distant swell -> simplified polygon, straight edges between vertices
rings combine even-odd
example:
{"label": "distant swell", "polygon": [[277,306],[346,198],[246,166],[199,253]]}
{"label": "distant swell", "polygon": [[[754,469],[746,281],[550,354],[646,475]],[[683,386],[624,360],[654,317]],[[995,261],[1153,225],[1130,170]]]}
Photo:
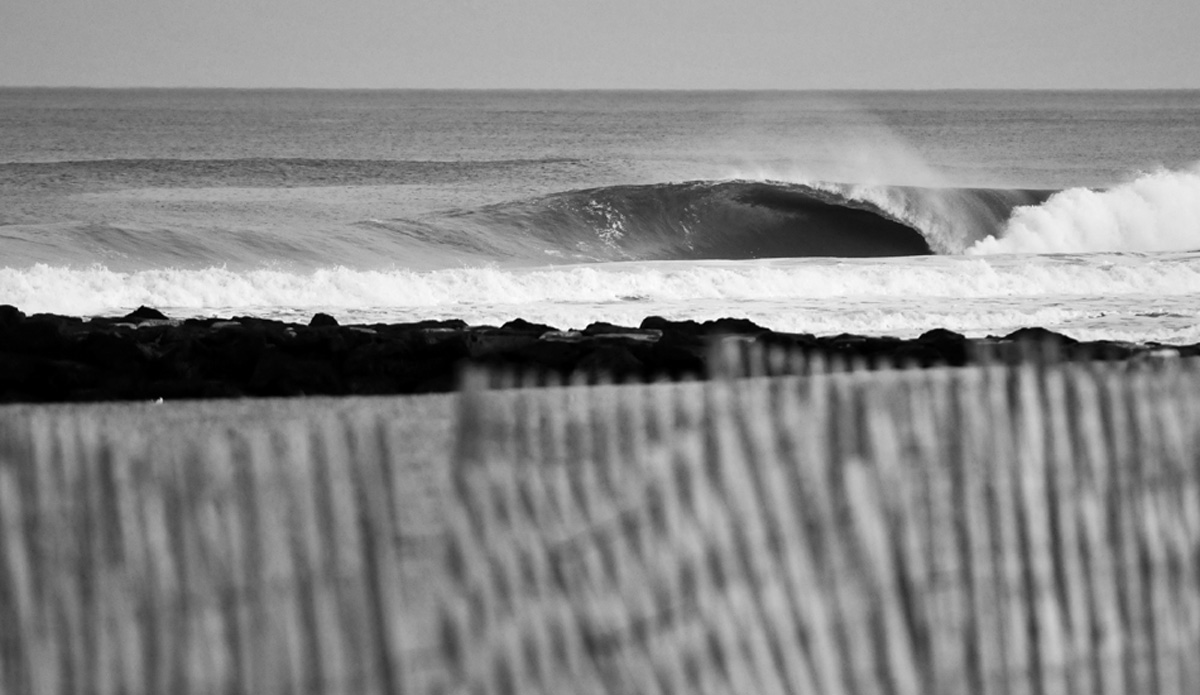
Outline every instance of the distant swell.
{"label": "distant swell", "polygon": [[241,159],[113,159],[47,162],[0,162],[0,186],[65,190],[105,190],[160,187],[268,187],[347,186],[458,183],[484,177],[509,174],[526,168],[575,161],[566,159],[447,161],[291,158],[245,158]]}

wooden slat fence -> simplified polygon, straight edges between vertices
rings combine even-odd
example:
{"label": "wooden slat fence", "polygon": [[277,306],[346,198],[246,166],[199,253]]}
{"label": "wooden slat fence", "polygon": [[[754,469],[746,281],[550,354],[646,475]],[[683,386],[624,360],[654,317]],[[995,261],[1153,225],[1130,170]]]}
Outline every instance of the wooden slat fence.
{"label": "wooden slat fence", "polygon": [[404,442],[386,419],[361,410],[352,417],[318,416],[281,424],[263,423],[201,428],[184,437],[140,436],[134,419],[118,430],[100,426],[85,410],[48,411],[0,420],[0,693],[15,695],[151,695],[317,693],[357,694],[418,692],[429,630],[406,589],[438,549],[419,535],[435,527],[414,529],[406,504],[415,480]]}
{"label": "wooden slat fence", "polygon": [[1193,361],[1156,365],[1044,363],[949,370],[822,373],[813,376],[715,380],[686,387],[647,386],[466,393],[456,456],[441,622],[447,661],[444,693],[787,693],[931,695],[1172,694],[1200,693],[1200,370]]}
{"label": "wooden slat fence", "polygon": [[1152,364],[1049,362],[950,369],[865,371],[754,351],[739,357],[752,374],[804,371],[804,376],[740,377],[703,382],[586,386],[500,381],[501,388],[483,388],[476,374],[459,398],[454,445],[417,471],[413,423],[401,426],[389,399],[280,421],[268,416],[203,427],[139,428],[137,418],[97,418],[84,408],[0,412],[0,692],[5,695],[349,693],[786,693],[844,695],[1194,695],[1200,684],[1200,364],[1185,359]]}

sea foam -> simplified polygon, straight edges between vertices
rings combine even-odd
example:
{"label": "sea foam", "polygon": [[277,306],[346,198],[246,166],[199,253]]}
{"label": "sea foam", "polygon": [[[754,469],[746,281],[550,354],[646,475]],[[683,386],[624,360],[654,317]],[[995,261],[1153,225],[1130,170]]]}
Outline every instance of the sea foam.
{"label": "sea foam", "polygon": [[1142,175],[1129,182],[1104,190],[1074,188],[1061,191],[1040,205],[1017,208],[998,237],[991,235],[973,245],[967,252],[974,254],[1031,253],[1071,253],[1125,251],[1150,252],[1200,250],[1200,164],[1189,169],[1177,171],[1160,171]]}
{"label": "sea foam", "polygon": [[896,259],[789,259],[764,261],[638,262],[517,269],[470,267],[421,272],[398,269],[375,271],[336,267],[300,272],[266,268],[238,272],[224,268],[170,269],[118,272],[99,266],[71,268],[40,264],[24,269],[0,268],[0,298],[23,309],[79,315],[105,314],[144,304],[180,308],[195,312],[232,308],[294,308],[315,307],[444,309],[493,304],[517,305],[712,300],[755,302],[857,298],[900,301],[945,298],[1117,296],[1121,295],[1182,296],[1200,293],[1200,256],[1193,254],[1139,255],[1101,254],[1075,257],[935,257]]}

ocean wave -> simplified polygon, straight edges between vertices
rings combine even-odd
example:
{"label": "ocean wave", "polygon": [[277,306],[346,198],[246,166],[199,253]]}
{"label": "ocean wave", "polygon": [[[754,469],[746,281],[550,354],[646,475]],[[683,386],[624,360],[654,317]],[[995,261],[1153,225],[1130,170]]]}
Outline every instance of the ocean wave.
{"label": "ocean wave", "polygon": [[[380,218],[378,210],[390,206],[379,189],[363,199],[339,194],[311,205],[280,188],[223,187],[143,189],[90,193],[75,198],[74,220],[30,221],[5,227],[5,265],[24,268],[38,262],[76,266],[100,263],[124,270],[225,265],[245,269],[269,263],[309,268],[333,264],[362,269],[399,266],[416,269],[455,266],[467,262],[530,266],[555,263],[668,260],[907,256],[957,252],[995,228],[1014,206],[1029,199],[1020,192],[969,190],[938,192],[916,188],[872,189],[747,180],[704,180],[569,190],[538,197],[442,210],[396,218]],[[950,207],[961,212],[963,237],[955,241],[934,221]],[[398,187],[389,194],[402,197],[406,192]]]}
{"label": "ocean wave", "polygon": [[834,191],[783,182],[731,180],[617,186],[567,191],[537,198],[444,213],[423,219],[434,226],[489,237],[507,245],[510,257],[537,256],[551,251],[573,261],[675,260],[829,257],[875,257],[931,254],[930,242],[917,230],[869,201],[853,199]]}
{"label": "ocean wave", "polygon": [[[548,160],[477,162],[250,159],[242,160],[103,160],[92,162],[0,164],[0,186],[47,187],[74,195],[70,213],[46,213],[63,219],[41,220],[18,204],[3,228],[5,265],[18,269],[40,263],[78,266],[99,263],[125,270],[224,265],[245,269],[272,263],[306,269],[338,264],[362,270],[396,266],[421,269],[488,263],[523,266],[546,264],[627,261],[899,256],[1016,253],[1080,253],[1106,251],[1172,251],[1200,249],[1200,169],[1156,172],[1105,190],[1077,188],[1058,192],[1020,189],[948,188],[733,179],[619,185],[568,190],[527,198],[429,209],[393,218],[379,212],[398,208],[382,196],[404,197],[407,184],[461,183],[473,176],[519,176],[518,167],[551,165]],[[364,190],[370,184],[385,184],[368,195],[330,194],[307,206],[311,191]],[[187,190],[204,192],[200,198],[187,198]],[[286,191],[307,191],[300,200]]]}
{"label": "ocean wave", "polygon": [[1200,250],[1200,164],[1192,168],[1179,171],[1159,171],[1142,175],[1126,183],[1104,190],[1074,188],[1058,192],[1040,205],[1018,207],[1002,229],[974,244],[968,251],[975,254],[1019,253],[1030,254],[1128,251],[1155,252]]}

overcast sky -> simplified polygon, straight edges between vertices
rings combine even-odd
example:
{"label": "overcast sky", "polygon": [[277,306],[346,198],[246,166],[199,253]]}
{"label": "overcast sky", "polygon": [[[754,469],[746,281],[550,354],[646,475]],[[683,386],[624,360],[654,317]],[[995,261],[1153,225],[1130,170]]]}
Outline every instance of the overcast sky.
{"label": "overcast sky", "polygon": [[1200,87],[1200,0],[559,0],[0,0],[0,85],[91,86],[549,88],[1115,88]]}

